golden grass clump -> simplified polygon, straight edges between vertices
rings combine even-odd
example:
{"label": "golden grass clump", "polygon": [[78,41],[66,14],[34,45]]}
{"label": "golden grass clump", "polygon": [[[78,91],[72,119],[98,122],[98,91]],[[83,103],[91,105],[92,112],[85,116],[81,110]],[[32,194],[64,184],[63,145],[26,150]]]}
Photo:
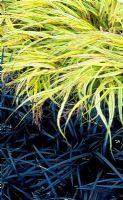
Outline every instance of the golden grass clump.
{"label": "golden grass clump", "polygon": [[[8,57],[12,54],[13,58],[12,62],[7,62],[3,64],[3,70],[5,73],[18,72],[18,77],[9,84],[16,83],[17,89],[16,87],[17,95],[24,97],[23,104],[29,101],[36,102],[35,103],[32,109],[35,114],[35,108],[43,104],[48,99],[50,99],[59,105],[59,111],[57,119],[58,126],[62,134],[63,133],[60,127],[60,120],[66,104],[73,99],[73,106],[69,110],[67,121],[68,121],[75,110],[83,106],[85,109],[85,113],[88,114],[88,120],[92,109],[96,108],[97,113],[101,118],[107,129],[107,136],[109,136],[111,142],[111,135],[110,130],[116,109],[117,111],[118,109],[120,122],[123,124],[123,39],[123,3],[117,0],[19,0],[7,0],[0,4],[0,34],[1,38],[0,41],[1,49],[4,48]],[[103,109],[108,109],[108,119],[105,115]],[[89,105],[87,102],[90,100]]]}

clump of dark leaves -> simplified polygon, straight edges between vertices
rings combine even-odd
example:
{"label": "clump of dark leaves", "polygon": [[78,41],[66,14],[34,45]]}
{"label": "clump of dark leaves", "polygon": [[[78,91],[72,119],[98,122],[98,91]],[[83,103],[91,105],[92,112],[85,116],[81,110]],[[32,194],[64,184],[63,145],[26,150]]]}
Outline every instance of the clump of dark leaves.
{"label": "clump of dark leaves", "polygon": [[[41,127],[40,131],[32,122],[32,116],[30,112],[21,123],[19,123],[28,111],[28,106],[24,106],[19,110],[18,110],[10,117],[9,117],[16,107],[13,103],[14,95],[13,91],[9,91],[5,88],[2,88],[0,95],[1,100],[0,111],[0,176],[0,199],[4,200],[57,200],[118,200],[123,199],[123,138],[123,130],[115,131],[115,127],[112,127],[112,140],[113,144],[112,155],[109,148],[109,144],[105,142],[105,129],[98,117],[97,119],[97,123],[84,122],[80,115],[81,115],[81,111],[75,114],[70,120],[66,129],[66,133],[67,141],[62,137],[58,130],[56,123],[57,108],[52,102],[46,102],[43,108],[43,117],[41,123]],[[66,120],[64,117],[62,124],[63,128]]]}

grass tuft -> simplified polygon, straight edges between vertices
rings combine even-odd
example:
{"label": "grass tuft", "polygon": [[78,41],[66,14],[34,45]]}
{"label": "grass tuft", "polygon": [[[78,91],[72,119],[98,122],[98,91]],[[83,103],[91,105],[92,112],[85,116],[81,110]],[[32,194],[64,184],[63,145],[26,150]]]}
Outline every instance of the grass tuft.
{"label": "grass tuft", "polygon": [[[1,2],[0,7],[0,25],[1,23],[0,32],[0,45],[5,51],[8,56],[12,53],[14,59],[10,62],[6,62],[2,65],[4,74],[18,72],[18,77],[12,80],[9,84],[16,84],[17,95],[24,98],[23,102],[20,106],[31,100],[34,104],[32,109],[35,116],[35,109],[43,105],[46,100],[50,99],[55,103],[59,105],[59,112],[57,118],[57,123],[61,132],[65,138],[65,134],[61,127],[61,120],[64,113],[68,115],[67,124],[70,119],[74,111],[83,107],[83,116],[87,116],[87,120],[91,120],[91,112],[96,108],[95,118],[99,115],[107,130],[107,138],[111,138],[111,131],[110,131],[116,110],[118,110],[121,123],[123,124],[123,80],[122,76],[123,72],[123,3],[116,0],[78,0],[30,0],[10,1]],[[69,104],[69,112],[65,109]],[[107,109],[106,114],[102,111]]]}

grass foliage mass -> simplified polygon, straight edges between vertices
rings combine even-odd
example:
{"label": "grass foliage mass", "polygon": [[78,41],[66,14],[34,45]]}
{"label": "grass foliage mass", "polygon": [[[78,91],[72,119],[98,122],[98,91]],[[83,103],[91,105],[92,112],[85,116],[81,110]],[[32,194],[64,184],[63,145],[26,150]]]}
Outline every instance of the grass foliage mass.
{"label": "grass foliage mass", "polygon": [[[95,114],[92,118],[100,117],[104,124],[107,130],[107,138],[111,138],[111,133],[110,131],[115,112],[119,112],[119,119],[123,125],[123,80],[122,76],[123,72],[123,3],[116,0],[19,0],[7,0],[0,3],[0,48],[5,50],[7,56],[12,58],[10,62],[5,62],[2,66],[5,75],[12,72],[19,73],[15,77],[9,84],[16,84],[17,95],[24,98],[23,104],[29,101],[34,102],[32,109],[34,115],[37,115],[37,108],[41,107],[47,99],[51,99],[55,104],[59,105],[59,111],[57,117],[57,123],[61,133],[65,134],[60,123],[63,114],[67,115],[67,124],[70,119],[72,114],[83,106],[83,116],[85,115],[87,120],[91,120],[91,111],[96,110]],[[103,110],[108,110],[104,114]]]}

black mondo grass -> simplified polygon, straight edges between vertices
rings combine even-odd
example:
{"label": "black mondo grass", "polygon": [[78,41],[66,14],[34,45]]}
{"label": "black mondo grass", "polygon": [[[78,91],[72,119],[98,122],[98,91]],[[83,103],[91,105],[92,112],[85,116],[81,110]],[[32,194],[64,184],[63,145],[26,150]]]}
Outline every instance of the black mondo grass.
{"label": "black mondo grass", "polygon": [[[11,200],[15,199],[30,200],[54,199],[59,200],[59,199],[86,200],[104,200],[102,199],[110,200],[114,199],[117,200],[122,199],[123,180],[122,159],[123,138],[122,135],[123,130],[121,128],[119,131],[112,133],[113,143],[113,150],[114,160],[109,150],[106,155],[106,156],[102,154],[104,146],[104,142],[103,131],[101,134],[99,124],[88,124],[84,125],[80,123],[76,116],[70,120],[67,129],[69,135],[73,142],[70,143],[71,139],[67,141],[63,138],[54,122],[57,111],[57,107],[52,103],[48,104],[44,108],[44,116],[42,120],[41,128],[40,130],[30,124],[22,129],[15,129],[8,127],[8,133],[7,128],[1,127],[2,132],[0,132],[4,137],[0,137],[1,176],[1,191],[0,195],[2,200],[10,199]],[[47,122],[49,119],[49,124],[47,127]],[[32,132],[28,131],[33,128]],[[6,131],[7,133],[7,137],[5,137]]]}

